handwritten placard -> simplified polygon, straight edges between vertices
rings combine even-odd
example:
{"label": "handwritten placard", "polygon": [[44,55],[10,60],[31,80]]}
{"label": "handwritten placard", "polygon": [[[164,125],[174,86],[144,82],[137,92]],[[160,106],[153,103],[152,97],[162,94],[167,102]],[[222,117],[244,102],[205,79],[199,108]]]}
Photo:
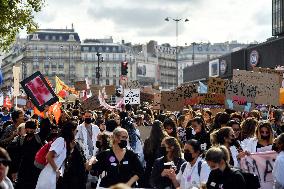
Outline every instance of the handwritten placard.
{"label": "handwritten placard", "polygon": [[141,92],[140,95],[140,100],[143,102],[148,102],[152,103],[152,102],[154,99],[154,94],[147,93],[143,92]]}
{"label": "handwritten placard", "polygon": [[279,77],[279,82],[280,86],[282,85],[283,77],[284,70],[277,70],[268,68],[254,67],[253,66],[253,71],[256,72],[266,73],[273,74],[277,74]]}
{"label": "handwritten placard", "polygon": [[152,109],[156,110],[160,110],[161,106],[161,93],[155,93],[154,96],[152,107]]}
{"label": "handwritten placard", "polygon": [[252,72],[244,70],[233,70],[233,81],[238,82],[245,83],[246,85],[250,85],[257,86],[257,95],[255,101],[256,104],[262,104],[278,106],[279,104],[279,93],[280,85],[278,81],[279,81],[279,76],[276,74],[265,73],[257,72]]}
{"label": "handwritten placard", "polygon": [[223,79],[214,77],[210,77],[208,83],[208,93],[214,93],[221,94],[225,94],[225,90],[227,81]]}
{"label": "handwritten placard", "polygon": [[114,95],[116,92],[116,87],[113,85],[108,85],[104,87],[106,88],[105,89],[106,95]]}
{"label": "handwritten placard", "polygon": [[224,94],[220,94],[212,93],[213,94],[208,93],[206,94],[198,94],[198,102],[199,104],[208,105],[224,105],[225,101],[225,96]]}
{"label": "handwritten placard", "polygon": [[87,86],[86,81],[79,81],[75,82],[74,86],[76,91],[80,91],[87,90]]}
{"label": "handwritten placard", "polygon": [[98,96],[99,95],[99,91],[103,88],[101,86],[97,85],[92,85],[91,84],[90,89],[93,95],[97,95]]}
{"label": "handwritten placard", "polygon": [[140,104],[140,89],[125,89],[124,92],[124,104]]}
{"label": "handwritten placard", "polygon": [[97,95],[94,95],[92,96],[81,103],[81,106],[83,110],[94,110],[99,108],[100,107],[100,103],[99,99]]}
{"label": "handwritten placard", "polygon": [[133,80],[135,81],[128,81],[125,85],[125,89],[139,89],[140,88],[140,84],[138,80]]}
{"label": "handwritten placard", "polygon": [[174,91],[162,91],[161,94],[161,110],[174,111],[178,111],[182,110],[184,105],[183,104],[183,96]]}
{"label": "handwritten placard", "polygon": [[243,83],[230,81],[230,82],[227,83],[226,90],[226,96],[225,107],[229,109],[233,109],[237,111],[243,111],[247,112],[251,111],[254,107],[255,105],[255,101],[257,94],[257,87],[255,86],[250,86],[246,85]]}

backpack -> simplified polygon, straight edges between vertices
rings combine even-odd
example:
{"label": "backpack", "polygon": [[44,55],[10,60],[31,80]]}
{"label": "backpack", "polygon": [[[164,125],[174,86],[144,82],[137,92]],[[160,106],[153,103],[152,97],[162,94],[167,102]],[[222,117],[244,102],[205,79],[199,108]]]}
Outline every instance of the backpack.
{"label": "backpack", "polygon": [[[202,165],[202,161],[199,161],[198,164],[198,173],[199,177],[200,177]],[[182,174],[183,174],[187,164],[187,162],[186,162],[182,164],[181,167]]]}
{"label": "backpack", "polygon": [[252,173],[247,172],[240,169],[232,168],[232,169],[234,173],[237,172],[241,173],[241,174],[244,178],[246,184],[246,188],[249,189],[256,189],[260,188],[260,184],[258,176]]}
{"label": "backpack", "polygon": [[37,168],[42,169],[43,169],[47,164],[46,156],[49,151],[50,148],[53,141],[51,141],[47,143],[41,147],[38,151],[35,156],[34,164]]}

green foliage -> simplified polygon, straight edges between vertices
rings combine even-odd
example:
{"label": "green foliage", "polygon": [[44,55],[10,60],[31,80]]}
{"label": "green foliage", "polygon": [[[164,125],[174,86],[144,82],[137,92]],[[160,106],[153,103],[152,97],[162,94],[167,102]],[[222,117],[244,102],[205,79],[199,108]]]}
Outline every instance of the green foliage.
{"label": "green foliage", "polygon": [[35,31],[38,27],[37,23],[35,23],[34,18],[34,13],[41,11],[42,7],[44,6],[45,0],[0,0],[0,50],[2,50],[7,51],[12,43],[13,43],[17,35],[21,29],[25,29],[28,33]]}

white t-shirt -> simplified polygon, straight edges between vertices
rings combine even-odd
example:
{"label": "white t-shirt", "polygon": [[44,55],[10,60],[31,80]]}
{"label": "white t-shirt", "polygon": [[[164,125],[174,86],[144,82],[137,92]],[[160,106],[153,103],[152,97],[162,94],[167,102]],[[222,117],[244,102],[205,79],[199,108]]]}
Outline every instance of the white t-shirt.
{"label": "white t-shirt", "polygon": [[275,162],[273,172],[273,176],[277,185],[279,186],[279,185],[283,187],[284,187],[284,152],[282,151],[277,157]]}
{"label": "white t-shirt", "polygon": [[[201,184],[206,184],[207,181],[210,173],[210,169],[206,162],[201,159],[200,156],[192,167],[190,163],[187,163],[183,172],[183,174],[181,168],[180,170],[176,177],[177,180],[180,184],[180,188],[183,189],[190,189],[194,187],[195,187],[199,188]],[[199,162],[202,161],[200,175],[199,177],[198,170],[198,162]]]}

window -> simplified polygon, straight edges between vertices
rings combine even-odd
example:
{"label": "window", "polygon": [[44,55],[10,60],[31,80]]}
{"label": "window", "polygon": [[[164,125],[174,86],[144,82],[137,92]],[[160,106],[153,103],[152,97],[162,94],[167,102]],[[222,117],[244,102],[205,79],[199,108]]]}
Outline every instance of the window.
{"label": "window", "polygon": [[86,52],[90,51],[89,50],[89,47],[83,47],[83,51]]}
{"label": "window", "polygon": [[106,85],[109,85],[109,79],[106,79]]}
{"label": "window", "polygon": [[109,73],[110,71],[109,67],[106,67],[106,77],[109,77]]}
{"label": "window", "polygon": [[113,79],[113,85],[117,86],[116,85],[116,79]]}
{"label": "window", "polygon": [[84,59],[86,62],[88,58],[87,54],[84,54]]}
{"label": "window", "polygon": [[68,40],[71,41],[75,41],[74,36],[75,35],[71,34],[70,33],[69,38]]}
{"label": "window", "polygon": [[95,61],[96,59],[96,54],[92,54],[92,61]]}
{"label": "window", "polygon": [[122,60],[122,54],[119,54],[119,60]]}
{"label": "window", "polygon": [[52,36],[52,40],[56,40],[56,36]]}
{"label": "window", "polygon": [[49,40],[49,36],[47,34],[45,37],[45,40]]}
{"label": "window", "polygon": [[116,52],[116,48],[114,46],[112,49],[112,52]]}
{"label": "window", "polygon": [[59,40],[63,40],[62,36],[59,36]]}
{"label": "window", "polygon": [[109,61],[109,54],[106,54],[106,61]]}
{"label": "window", "polygon": [[116,59],[116,54],[113,54],[113,61],[117,60]]}

